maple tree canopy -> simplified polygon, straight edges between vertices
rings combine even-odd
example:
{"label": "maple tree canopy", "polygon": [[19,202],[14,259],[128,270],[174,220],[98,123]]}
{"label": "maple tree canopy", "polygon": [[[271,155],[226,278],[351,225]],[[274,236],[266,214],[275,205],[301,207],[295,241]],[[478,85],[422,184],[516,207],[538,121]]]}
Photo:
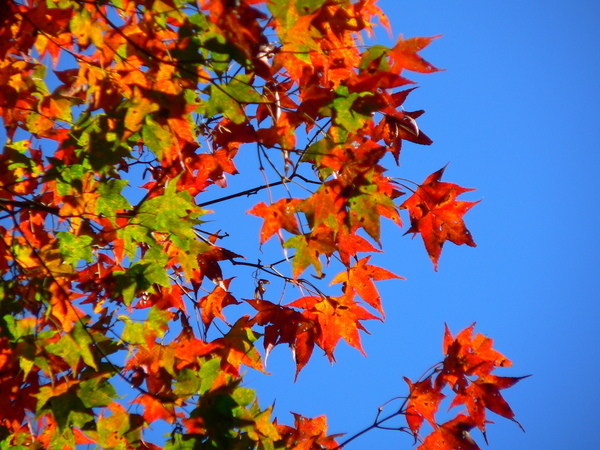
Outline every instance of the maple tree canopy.
{"label": "maple tree canopy", "polygon": [[[360,339],[368,320],[383,320],[384,308],[375,283],[401,277],[371,261],[383,250],[382,218],[402,227],[401,210],[407,209],[412,234],[420,233],[436,270],[444,242],[476,246],[462,218],[475,203],[456,199],[470,190],[441,180],[444,169],[432,173],[421,185],[405,184],[397,177],[403,141],[429,146],[432,142],[416,122],[424,111],[404,111],[403,103],[414,88],[406,72],[434,73],[438,69],[418,55],[435,37],[399,38],[393,46],[366,45],[377,23],[390,30],[388,20],[374,0],[197,0],[128,0],[95,2],[68,0],[5,0],[0,5],[0,114],[6,138],[0,159],[0,448],[71,448],[88,444],[100,448],[335,449],[354,439],[328,435],[326,417],[308,418],[294,412],[292,424],[283,425],[243,382],[243,367],[265,372],[265,359],[281,343],[292,348],[297,377],[318,346],[332,363],[340,340],[364,353]],[[511,362],[492,348],[492,341],[468,328],[454,337],[446,330],[443,361],[418,381],[407,380],[409,393],[399,411],[420,449],[478,449],[468,433],[473,427],[485,432],[487,410],[514,421],[514,414],[499,392],[521,379],[496,376],[492,371]],[[451,405],[467,409],[443,425],[436,421],[438,406],[450,390]],[[254,237],[240,231],[235,220],[220,219],[225,204],[230,218],[241,214],[261,228]],[[173,431],[154,444],[149,427],[159,420]],[[246,199],[246,207],[229,206],[234,199]],[[421,436],[423,424],[431,428],[429,436]]]}

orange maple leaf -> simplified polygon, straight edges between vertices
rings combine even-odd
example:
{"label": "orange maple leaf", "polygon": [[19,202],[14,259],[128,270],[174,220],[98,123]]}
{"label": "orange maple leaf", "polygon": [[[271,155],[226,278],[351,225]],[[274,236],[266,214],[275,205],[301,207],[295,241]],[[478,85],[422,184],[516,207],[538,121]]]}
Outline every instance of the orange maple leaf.
{"label": "orange maple leaf", "polygon": [[457,392],[463,391],[468,385],[467,377],[475,375],[482,377],[490,374],[495,367],[510,367],[513,363],[492,347],[494,341],[480,334],[472,336],[475,325],[474,323],[462,331],[454,339],[446,324],[444,342],[444,352],[446,356],[443,362],[443,369],[436,379],[436,386],[440,387],[448,383]]}
{"label": "orange maple leaf", "polygon": [[471,417],[461,414],[452,420],[441,425],[432,433],[431,433],[416,450],[454,450],[458,449],[465,450],[480,450],[480,448],[471,437],[469,431],[475,426]]}
{"label": "orange maple leaf", "polygon": [[471,384],[464,390],[464,394],[458,393],[451,403],[450,408],[461,404],[465,404],[468,412],[476,426],[483,432],[485,432],[486,418],[486,409],[515,422],[522,428],[520,424],[515,419],[515,415],[508,403],[501,395],[500,390],[510,387],[528,376],[520,377],[503,377],[491,375],[481,377]]}
{"label": "orange maple leaf", "polygon": [[161,363],[164,361],[166,347],[157,343],[152,343],[148,348],[138,347],[136,353],[127,362],[124,368],[126,372],[132,372],[132,378],[139,386],[145,379],[147,392],[151,395],[157,395],[168,391],[172,381],[172,377]]}
{"label": "orange maple leaf", "polygon": [[403,69],[423,73],[432,73],[440,70],[435,67],[420,56],[418,52],[430,44],[435,39],[440,36],[426,37],[415,37],[404,40],[401,35],[397,42],[390,52],[390,58],[393,70],[399,74]]}
{"label": "orange maple leaf", "polygon": [[428,176],[411,197],[406,200],[399,208],[408,209],[411,223],[411,228],[405,233],[421,233],[427,251],[433,263],[436,271],[443,244],[448,240],[457,245],[466,244],[475,248],[476,245],[462,218],[477,202],[456,201],[458,195],[475,189],[464,188],[452,183],[440,182],[445,167]]}
{"label": "orange maple leaf", "polygon": [[143,405],[143,417],[147,423],[153,423],[157,420],[161,419],[169,423],[173,423],[176,418],[176,413],[174,409],[173,403],[168,403],[162,400],[160,400],[151,395],[146,394],[142,394],[131,402]]}
{"label": "orange maple leaf", "polygon": [[177,370],[181,370],[186,367],[192,368],[194,370],[198,370],[200,364],[199,359],[208,355],[212,352],[221,348],[221,346],[212,342],[206,342],[193,336],[182,333],[176,342],[175,340],[169,345],[172,349],[175,356],[175,364],[174,366]]}
{"label": "orange maple leaf", "polygon": [[311,296],[303,297],[287,305],[304,309],[303,315],[311,320],[316,321],[319,326],[317,334],[316,343],[324,350],[330,361],[335,361],[334,350],[341,338],[366,356],[361,343],[359,330],[367,332],[360,321],[365,320],[380,319],[367,311],[354,300],[354,290],[339,297],[321,297]]}
{"label": "orange maple leaf", "polygon": [[227,290],[231,281],[234,278],[230,278],[222,281],[220,284],[216,286],[210,294],[201,298],[199,301],[199,306],[201,309],[201,317],[202,321],[207,328],[216,317],[226,322],[226,320],[222,312],[223,308],[226,306],[234,304],[240,304],[231,293]]}
{"label": "orange maple leaf", "polygon": [[[514,419],[514,413],[499,391],[512,386],[525,377],[501,377],[490,374],[497,367],[508,367],[512,365],[511,361],[494,349],[492,340],[480,334],[473,337],[474,324],[463,330],[454,339],[446,324],[443,349],[445,356],[442,368],[435,381],[435,388],[439,393],[448,383],[456,395],[449,408],[462,404],[466,404],[470,429],[458,429],[458,434],[453,437],[447,438],[448,430],[442,431],[438,428],[433,434],[439,439],[447,443],[442,447],[434,440],[428,443],[429,437],[419,449],[442,448],[453,449],[452,440],[476,426],[485,434],[486,421],[486,409],[515,422],[522,428],[520,424]],[[462,448],[479,448],[467,442],[467,446]],[[470,380],[474,376],[478,376],[476,380]]]}
{"label": "orange maple leaf", "polygon": [[285,448],[293,450],[331,449],[337,449],[339,446],[335,439],[341,435],[333,435],[327,436],[327,421],[325,416],[320,416],[312,419],[292,412],[295,418],[294,427],[282,425],[278,425],[278,430],[283,439],[285,444]]}
{"label": "orange maple leaf", "polygon": [[342,261],[346,266],[350,266],[350,258],[356,256],[358,252],[383,252],[376,248],[360,235],[352,233],[345,227],[341,227],[336,235],[337,243],[339,250],[339,254]]}
{"label": "orange maple leaf", "polygon": [[433,428],[437,427],[435,418],[440,402],[446,397],[440,391],[432,386],[430,376],[424,380],[413,383],[407,377],[403,377],[409,386],[410,391],[406,411],[406,419],[409,427],[416,437],[425,419],[430,423]]}
{"label": "orange maple leaf", "polygon": [[[477,426],[484,433],[485,431],[487,409],[520,425],[514,418],[514,414],[507,402],[502,397],[499,391],[512,386],[525,377],[501,377],[490,374],[497,367],[509,367],[513,364],[504,355],[493,349],[493,340],[480,334],[473,337],[474,323],[471,326],[463,330],[454,339],[446,325],[444,341],[444,352],[446,356],[443,362],[443,367],[435,381],[435,386],[439,391],[448,383],[456,395],[449,407],[465,404],[473,426]],[[474,376],[478,376],[475,381],[469,379]]]}
{"label": "orange maple leaf", "polygon": [[359,296],[366,302],[374,308],[384,317],[384,312],[381,303],[381,298],[372,280],[378,281],[396,278],[401,279],[403,278],[387,270],[379,267],[367,264],[371,257],[369,256],[359,260],[353,267],[349,268],[347,272],[341,272],[334,278],[330,284],[345,282],[349,288],[354,289]]}
{"label": "orange maple leaf", "polygon": [[258,350],[254,347],[253,343],[257,338],[256,334],[251,330],[252,324],[248,316],[243,316],[235,323],[224,337],[215,340],[212,342],[220,347],[216,352],[220,355],[223,361],[221,366],[222,370],[239,378],[239,370],[242,364],[253,369],[266,373]]}
{"label": "orange maple leaf", "polygon": [[283,243],[283,237],[280,232],[281,228],[296,235],[300,233],[296,216],[297,211],[296,207],[301,200],[285,198],[267,206],[263,201],[257,204],[247,213],[263,218],[264,222],[260,234],[260,241],[261,245],[268,241],[275,233],[279,234],[280,239]]}
{"label": "orange maple leaf", "polygon": [[77,307],[73,304],[73,300],[83,295],[81,294],[68,292],[65,286],[61,283],[55,282],[48,288],[52,295],[50,298],[51,316],[61,324],[62,328],[66,333],[72,330],[75,323],[85,316],[82,310]]}

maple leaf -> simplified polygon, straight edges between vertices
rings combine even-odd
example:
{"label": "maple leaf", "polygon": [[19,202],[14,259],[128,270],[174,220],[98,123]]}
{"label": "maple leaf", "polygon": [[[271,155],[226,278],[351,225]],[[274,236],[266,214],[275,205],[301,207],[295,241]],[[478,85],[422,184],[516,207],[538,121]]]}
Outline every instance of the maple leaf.
{"label": "maple leaf", "polygon": [[380,319],[369,312],[354,301],[354,290],[339,297],[319,297],[311,296],[303,297],[287,305],[304,309],[303,315],[309,319],[319,324],[316,340],[317,345],[323,349],[331,362],[335,361],[334,350],[341,338],[366,356],[361,343],[359,331],[367,331],[360,322],[364,320]]}
{"label": "maple leaf", "polygon": [[339,448],[338,444],[335,439],[341,435],[333,435],[327,436],[327,420],[325,416],[320,416],[312,419],[293,412],[294,418],[294,427],[278,425],[278,430],[283,439],[284,443],[286,449],[295,450],[334,449]]}
{"label": "maple leaf", "polygon": [[133,377],[141,381],[145,379],[148,393],[152,396],[160,393],[169,392],[172,378],[164,366],[163,359],[165,354],[166,348],[158,343],[151,343],[149,347],[138,346],[135,355],[128,360],[125,366],[125,371],[129,371],[133,372]]}
{"label": "maple leaf", "polygon": [[474,324],[462,330],[454,339],[447,325],[445,326],[444,349],[445,358],[443,364],[443,369],[436,379],[437,387],[448,382],[455,391],[460,391],[467,386],[467,376],[476,375],[482,377],[489,375],[495,367],[510,367],[513,363],[499,352],[493,349],[493,340],[479,333],[473,338]]}
{"label": "maple leaf", "polygon": [[313,265],[318,275],[321,276],[322,265],[319,257],[318,244],[317,240],[311,237],[311,234],[302,234],[304,235],[293,236],[284,243],[284,248],[294,248],[296,251],[292,261],[293,275],[296,280],[310,265]]}
{"label": "maple leaf", "polygon": [[254,345],[254,343],[258,338],[255,332],[251,329],[252,323],[249,316],[243,316],[235,323],[224,337],[215,340],[213,343],[222,347],[215,352],[221,354],[223,360],[222,367],[224,371],[229,372],[236,377],[239,376],[239,370],[242,364],[259,371],[266,373],[260,355]]}
{"label": "maple leaf", "polygon": [[432,386],[431,377],[426,378],[425,380],[413,383],[407,377],[403,377],[409,387],[410,393],[405,413],[407,422],[411,431],[416,437],[425,418],[433,428],[438,427],[435,418],[440,402],[446,397],[440,391]]}
{"label": "maple leaf", "polygon": [[421,110],[412,112],[405,111],[399,112],[390,106],[383,111],[386,113],[381,121],[374,130],[374,140],[383,139],[385,143],[389,146],[389,150],[393,155],[397,165],[399,165],[400,154],[402,146],[402,140],[406,140],[423,145],[430,145],[434,142],[419,128],[415,119],[422,115],[425,111]]}
{"label": "maple leaf", "polygon": [[370,21],[375,17],[379,20],[380,24],[391,34],[391,28],[388,17],[383,12],[376,4],[376,0],[361,0],[352,5],[355,10],[355,12],[357,19],[365,22],[365,28],[368,33],[372,34],[372,27],[374,23]]}
{"label": "maple leaf", "polygon": [[143,309],[155,306],[160,309],[165,310],[172,308],[183,311],[186,310],[182,296],[183,292],[179,285],[172,285],[167,287],[163,287],[155,293],[143,295],[135,306],[136,309]]}
{"label": "maple leaf", "polygon": [[364,238],[359,235],[349,232],[345,227],[341,227],[339,232],[336,236],[341,260],[346,266],[350,266],[350,258],[355,256],[359,252],[382,252],[372,245]]}
{"label": "maple leaf", "polygon": [[465,244],[474,247],[476,245],[462,218],[477,202],[456,201],[456,199],[460,194],[474,190],[468,188],[464,188],[452,183],[440,182],[445,167],[428,176],[411,197],[404,201],[400,207],[409,211],[411,227],[406,233],[421,234],[427,251],[433,263],[436,271],[443,244],[448,240],[457,245]]}
{"label": "maple leaf", "polygon": [[[224,117],[212,133],[212,137],[215,145],[219,148],[221,147],[228,150],[227,153],[231,155],[233,151],[237,151],[242,144],[245,143],[256,142],[257,138],[256,132],[253,126],[249,123],[237,124]],[[235,168],[232,161],[230,161],[223,166],[228,168],[228,173],[234,174],[233,169]],[[265,105],[264,103],[260,103],[259,107]],[[296,107],[292,103],[291,107]]]}
{"label": "maple leaf", "polygon": [[[298,210],[303,212],[306,216],[309,224],[313,229],[323,224],[335,230],[345,215],[342,211],[344,204],[344,197],[340,195],[343,188],[338,180],[329,180],[319,187],[317,191],[308,198],[298,205]],[[342,164],[339,158],[336,156],[331,158],[335,163],[335,168],[341,168]]]}
{"label": "maple leaf", "polygon": [[285,306],[277,305],[265,300],[260,300],[246,300],[249,304],[259,312],[251,321],[257,324],[264,326],[266,325],[263,340],[265,351],[265,364],[270,353],[274,347],[280,344],[288,344],[292,350],[294,359],[296,363],[296,377],[309,360],[313,350],[315,341],[315,324],[296,310]]}
{"label": "maple leaf", "polygon": [[475,426],[470,417],[462,414],[455,418],[439,426],[434,432],[429,435],[417,449],[418,450],[480,450],[480,448],[471,437],[469,431]]}
{"label": "maple leaf", "polygon": [[418,52],[430,44],[435,39],[440,36],[428,37],[415,37],[404,40],[401,35],[397,43],[390,51],[390,60],[395,71],[399,73],[404,69],[424,73],[429,73],[441,70],[433,66],[418,55]]}
{"label": "maple leaf", "polygon": [[213,245],[209,245],[203,242],[202,247],[203,250],[196,256],[198,261],[198,269],[194,270],[191,281],[195,292],[197,292],[201,285],[204,277],[208,278],[215,284],[220,285],[223,281],[222,271],[217,261],[230,260],[240,256],[229,250]]}
{"label": "maple leaf", "polygon": [[[445,356],[442,368],[435,381],[436,388],[440,391],[447,382],[456,394],[450,407],[465,404],[469,413],[471,422],[484,433],[486,424],[485,413],[486,408],[506,418],[518,423],[514,418],[514,414],[507,402],[502,397],[499,391],[512,386],[525,377],[500,377],[490,374],[497,367],[509,367],[513,364],[504,355],[493,349],[493,341],[481,334],[473,335],[475,323],[460,332],[454,339],[446,324],[444,340],[444,350]],[[469,381],[472,376],[478,377],[474,382]]]}
{"label": "maple leaf", "polygon": [[375,266],[367,264],[371,257],[369,256],[359,260],[355,265],[349,268],[347,272],[341,272],[334,278],[330,284],[334,284],[344,282],[347,289],[354,289],[362,299],[374,308],[384,317],[384,312],[381,303],[381,298],[372,280],[378,281],[397,278],[402,280],[402,278],[385,269]]}
{"label": "maple leaf", "polygon": [[82,431],[77,428],[73,428],[73,432],[75,439],[75,443],[78,445],[85,445],[94,444],[97,442],[96,441],[85,435]]}
{"label": "maple leaf", "polygon": [[98,366],[96,362],[96,357],[93,351],[95,347],[93,345],[95,342],[89,331],[84,330],[84,327],[80,321],[74,323],[73,329],[67,334],[64,334],[58,342],[51,344],[46,347],[49,352],[56,355],[60,355],[69,365],[74,372],[82,362],[98,370]]}
{"label": "maple leaf", "polygon": [[[113,448],[123,446],[129,442],[125,436],[131,434],[137,437],[140,435],[140,430],[144,424],[144,418],[137,414],[129,414],[121,404],[117,403],[113,403],[108,406],[107,410],[98,418],[98,445],[104,448]],[[109,417],[104,414],[109,411],[112,413]],[[103,430],[112,430],[109,434]]]}
{"label": "maple leaf", "polygon": [[208,343],[189,335],[190,334],[182,333],[177,341],[173,341],[170,346],[173,350],[175,361],[174,365],[175,369],[180,370],[186,367],[191,367],[197,370],[199,363],[199,358],[209,355],[212,352],[220,348],[220,346],[213,342]]}
{"label": "maple leaf", "polygon": [[[72,330],[75,323],[79,321],[81,317],[86,316],[80,309],[73,305],[72,300],[80,296],[80,294],[69,292],[65,289],[65,286],[58,283],[52,283],[48,290],[52,294],[50,298],[51,312],[52,316],[61,324],[62,329],[68,332]],[[67,297],[69,293],[71,298]]]}
{"label": "maple leaf", "polygon": [[204,325],[208,328],[214,319],[216,317],[226,322],[226,320],[221,310],[226,306],[236,304],[240,304],[228,290],[230,282],[233,278],[222,280],[222,285],[217,285],[209,295],[201,298],[198,305],[201,309],[201,318]]}
{"label": "maple leaf", "polygon": [[169,423],[173,423],[177,417],[172,403],[169,403],[158,399],[154,396],[146,394],[142,394],[131,402],[143,405],[143,416],[145,420],[149,424],[161,419]]}
{"label": "maple leaf", "polygon": [[468,412],[474,423],[482,432],[485,432],[486,416],[486,408],[501,416],[514,421],[515,414],[500,393],[500,391],[504,386],[509,387],[513,385],[525,377],[512,378],[509,383],[499,378],[509,378],[507,377],[496,377],[495,381],[489,374],[487,377],[479,379],[469,385],[463,392],[456,395],[451,404],[450,408],[454,407],[461,404],[465,404]]}
{"label": "maple leaf", "polygon": [[261,245],[268,241],[274,234],[278,233],[281,241],[283,242],[283,237],[279,230],[284,229],[290,233],[298,235],[300,232],[296,215],[297,212],[296,207],[301,201],[301,199],[293,199],[285,198],[267,206],[263,201],[257,204],[247,213],[263,218],[264,222],[260,232],[260,241]]}

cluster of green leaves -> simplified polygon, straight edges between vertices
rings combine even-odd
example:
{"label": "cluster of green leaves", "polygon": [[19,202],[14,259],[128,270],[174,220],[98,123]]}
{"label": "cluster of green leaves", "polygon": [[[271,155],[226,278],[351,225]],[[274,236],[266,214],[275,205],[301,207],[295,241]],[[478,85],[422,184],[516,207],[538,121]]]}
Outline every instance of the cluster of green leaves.
{"label": "cluster of green leaves", "polygon": [[[261,337],[267,355],[276,345],[287,344],[293,349],[297,374],[308,362],[316,345],[332,360],[340,339],[361,351],[362,322],[383,317],[381,299],[374,282],[400,277],[369,262],[381,246],[381,217],[402,226],[399,209],[408,209],[413,233],[421,233],[436,268],[444,241],[475,245],[461,218],[474,203],[455,201],[467,189],[440,181],[440,170],[414,190],[386,175],[387,159],[398,163],[403,140],[426,145],[432,142],[416,125],[422,111],[408,112],[401,108],[409,92],[405,70],[429,73],[438,70],[417,54],[432,38],[399,39],[393,47],[361,45],[377,21],[389,28],[387,20],[373,0],[260,1],[242,0],[124,0],[104,3],[66,0],[7,1],[0,19],[0,114],[8,137],[0,159],[0,440],[3,448],[71,448],[84,443],[106,448],[160,448],[146,439],[145,430],[158,419],[173,426],[163,448],[338,448],[336,437],[327,435],[326,419],[295,416],[294,425],[282,425],[272,418],[272,408],[261,409],[253,391],[242,386],[242,366],[264,372],[264,363],[256,344]],[[250,254],[241,255],[220,245],[227,233],[210,227],[211,213],[205,207],[265,190],[271,200],[251,205],[247,212],[264,219],[256,247],[278,236],[285,259],[265,265]],[[239,174],[235,161],[241,147],[255,149],[259,170],[246,172],[251,187],[206,201],[206,194],[228,187],[228,177]],[[222,266],[225,261],[252,268],[257,275],[240,283],[247,300],[235,298]],[[296,287],[301,294],[286,305],[265,299],[265,286],[273,278]],[[223,308],[241,304],[256,312],[227,322]],[[308,281],[302,275],[312,270],[318,279],[325,278],[324,263],[342,270],[328,280]],[[408,191],[413,195],[400,206],[394,201]],[[132,387],[127,398],[117,391],[125,384]],[[214,336],[207,333],[216,320],[221,324]],[[327,281],[342,292],[328,294]],[[419,429],[413,420],[408,427],[417,437]]]}

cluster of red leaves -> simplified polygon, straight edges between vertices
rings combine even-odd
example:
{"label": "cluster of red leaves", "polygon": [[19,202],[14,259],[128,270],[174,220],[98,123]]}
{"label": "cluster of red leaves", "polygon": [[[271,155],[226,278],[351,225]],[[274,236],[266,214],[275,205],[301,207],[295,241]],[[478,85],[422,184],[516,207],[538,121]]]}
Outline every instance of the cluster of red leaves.
{"label": "cluster of red leaves", "polygon": [[[445,356],[440,368],[423,380],[413,383],[409,379],[405,378],[410,390],[410,395],[404,412],[410,431],[417,437],[425,420],[433,427],[434,431],[425,438],[418,450],[450,449],[480,450],[470,435],[470,430],[476,427],[485,435],[486,423],[490,423],[486,418],[486,409],[516,422],[514,413],[499,391],[509,388],[525,377],[505,377],[493,375],[492,372],[499,367],[510,367],[513,363],[493,348],[493,340],[481,334],[473,335],[475,323],[462,331],[454,338],[446,325],[443,348]],[[450,387],[453,397],[450,408],[465,404],[467,414],[459,414],[453,419],[442,424],[437,423],[435,417],[441,402],[446,396],[443,392],[446,386]]]}
{"label": "cluster of red leaves", "polygon": [[335,361],[334,350],[341,338],[364,354],[360,339],[359,331],[366,330],[360,321],[379,319],[354,300],[356,293],[366,302],[382,314],[381,299],[373,281],[400,278],[385,269],[367,264],[369,257],[360,260],[347,272],[342,272],[332,280],[332,284],[344,282],[346,286],[344,295],[337,297],[309,296],[300,298],[285,306],[277,305],[263,299],[245,300],[260,312],[252,319],[256,324],[265,326],[264,344],[267,356],[277,344],[288,344],[292,350],[297,367],[296,377],[309,360],[315,344],[320,347],[331,361]]}

